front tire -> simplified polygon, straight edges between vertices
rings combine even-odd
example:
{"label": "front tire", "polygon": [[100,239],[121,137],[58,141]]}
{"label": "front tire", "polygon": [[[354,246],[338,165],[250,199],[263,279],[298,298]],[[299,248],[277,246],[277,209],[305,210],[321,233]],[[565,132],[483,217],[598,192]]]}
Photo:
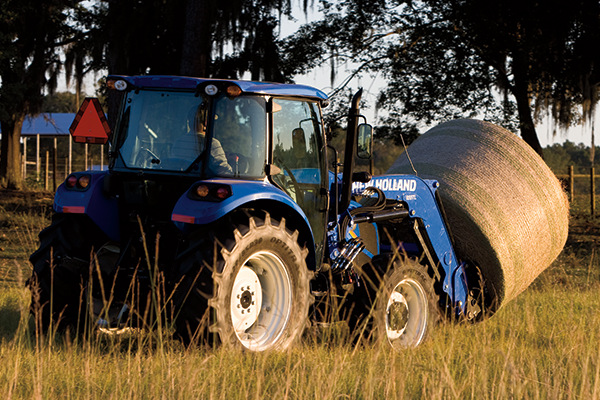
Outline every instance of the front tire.
{"label": "front tire", "polygon": [[[301,335],[307,319],[310,302],[309,274],[306,263],[307,250],[301,248],[298,242],[298,231],[290,232],[285,225],[285,218],[280,221],[272,220],[267,212],[264,219],[255,216],[249,217],[247,224],[233,224],[216,234],[202,235],[196,242],[206,241],[205,245],[197,244],[198,251],[189,253],[194,260],[184,261],[182,266],[192,266],[181,282],[188,282],[196,276],[185,301],[180,307],[176,325],[177,333],[185,339],[198,335],[203,323],[209,326],[209,331],[218,335],[219,341],[223,344],[253,351],[289,348]],[[207,237],[216,237],[223,247],[219,252],[216,245],[211,245],[216,256],[212,258]],[[207,271],[212,271],[209,284]]]}
{"label": "front tire", "polygon": [[395,350],[419,346],[429,335],[441,318],[441,314],[434,288],[434,280],[428,275],[426,266],[421,265],[411,260],[396,260],[392,267],[384,277],[377,299],[374,318],[375,326],[378,338],[387,343]]}

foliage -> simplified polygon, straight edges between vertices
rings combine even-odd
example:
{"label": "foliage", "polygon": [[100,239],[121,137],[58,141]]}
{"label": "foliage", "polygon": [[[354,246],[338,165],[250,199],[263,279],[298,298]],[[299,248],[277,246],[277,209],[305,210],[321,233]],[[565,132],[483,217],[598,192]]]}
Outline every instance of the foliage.
{"label": "foliage", "polygon": [[5,186],[13,188],[21,188],[20,157],[19,138],[23,121],[26,114],[34,114],[38,112],[43,100],[42,91],[47,88],[51,93],[55,88],[61,65],[60,54],[61,47],[77,39],[77,30],[73,25],[73,12],[80,8],[80,1],[70,0],[54,0],[41,3],[33,0],[4,0],[0,6],[0,120],[3,134],[0,158],[0,178]]}
{"label": "foliage", "polygon": [[78,97],[76,94],[69,92],[57,92],[52,94],[46,95],[43,98],[43,102],[40,109],[40,113],[76,113],[80,106]]}
{"label": "foliage", "polygon": [[554,0],[550,2],[502,0],[483,6],[475,0],[428,0],[417,2],[398,0],[358,0],[336,1],[323,0],[321,4],[324,18],[303,27],[283,44],[287,57],[285,65],[297,72],[305,72],[325,62],[353,61],[355,68],[353,74],[383,73],[388,82],[379,98],[378,106],[385,109],[384,124],[405,130],[410,127],[428,125],[450,119],[477,115],[515,130],[517,117],[522,136],[538,153],[542,152],[534,126],[534,116],[547,109],[564,125],[577,122],[577,110],[579,106],[589,116],[596,100],[596,88],[600,80],[595,44],[600,37],[600,11],[598,2],[583,0],[576,1]]}
{"label": "foliage", "polygon": [[599,224],[573,217],[569,240],[562,255],[530,288],[486,321],[473,324],[449,323],[438,327],[431,338],[419,348],[397,352],[364,340],[351,341],[342,326],[336,325],[321,330],[309,329],[300,344],[289,351],[251,354],[225,348],[184,347],[167,336],[169,332],[135,331],[113,336],[89,333],[77,336],[52,332],[45,336],[36,333],[35,324],[29,313],[29,290],[24,288],[24,280],[30,272],[24,257],[36,247],[35,233],[49,221],[40,204],[51,207],[52,199],[46,194],[2,191],[0,235],[5,251],[0,252],[0,355],[3,361],[0,371],[0,390],[8,398],[53,398],[64,397],[87,398],[278,398],[363,398],[368,399],[437,398],[596,398],[600,384],[600,355],[597,344],[600,339],[599,261],[595,251]]}
{"label": "foliage", "polygon": [[[597,344],[600,339],[600,298],[597,294],[600,287],[600,266],[596,252],[599,226],[574,217],[565,252],[530,288],[488,320],[473,324],[459,322],[442,325],[423,346],[395,353],[387,347],[360,340],[352,342],[341,327],[333,326],[320,331],[309,330],[299,346],[288,351],[251,354],[224,348],[183,347],[180,343],[156,332],[136,331],[110,337],[97,334],[74,336],[52,332],[46,336],[36,333],[35,324],[29,314],[29,291],[23,287],[30,270],[25,258],[36,246],[36,233],[46,224],[52,199],[46,194],[1,191],[0,241],[7,250],[0,250],[0,355],[3,361],[0,367],[0,390],[8,398],[232,398],[328,398],[388,398],[597,398],[600,385],[600,355]],[[563,145],[566,154],[578,154],[583,145]]]}
{"label": "foliage", "polygon": [[[545,148],[544,153],[545,161],[555,174],[566,174],[569,166],[574,166],[574,174],[589,174],[589,169],[591,165],[590,158],[590,147],[581,143],[576,144],[567,140],[561,144],[554,144]],[[596,146],[594,165],[600,164],[600,147]]]}
{"label": "foliage", "polygon": [[598,194],[598,168],[600,147],[596,146],[594,165],[590,162],[591,154],[590,147],[586,146],[581,143],[577,144],[566,140],[563,144],[555,144],[544,149],[544,154],[546,163],[556,175],[563,178],[565,189],[568,190],[569,181],[567,177],[569,173],[569,167],[573,166],[574,180],[573,185],[574,197],[571,201],[571,210],[572,214],[580,214],[590,215],[591,205],[590,193],[591,195],[590,168],[595,165],[596,187],[595,205],[596,210],[600,209]]}
{"label": "foliage", "polygon": [[[352,346],[331,328],[317,335],[309,333],[303,343],[290,351],[250,354],[228,349],[184,348],[178,343],[167,339],[162,346],[156,335],[149,332],[133,332],[111,337],[92,335],[76,339],[60,335],[36,336],[33,322],[28,319],[27,298],[24,289],[12,288],[3,291],[0,297],[0,353],[4,361],[0,370],[1,390],[10,398],[50,398],[65,397],[88,398],[218,398],[237,399],[258,398],[335,399],[339,398],[390,399],[417,398],[594,398],[600,381],[597,373],[600,363],[597,346],[600,329],[597,283],[572,291],[555,287],[550,280],[546,288],[527,291],[488,321],[476,324],[448,324],[440,328],[427,343],[418,348],[395,353],[386,347],[360,342]],[[79,367],[64,368],[65,364]]]}
{"label": "foliage", "polygon": [[284,79],[277,67],[279,55],[275,42],[278,27],[282,16],[291,18],[291,0],[238,0],[229,2],[185,0],[139,2],[135,0],[110,1],[104,0],[92,4],[84,13],[79,14],[79,21],[86,30],[86,37],[68,50],[68,71],[79,79],[88,71],[104,69],[113,74],[165,74],[228,78],[238,78],[249,71],[253,79],[259,79],[280,81]]}
{"label": "foliage", "polygon": [[[136,0],[100,1],[55,0],[47,2],[3,0],[0,9],[0,117],[3,135],[0,168],[0,177],[7,186],[17,188],[21,186],[19,135],[25,114],[36,114],[42,104],[42,90],[47,89],[51,94],[56,86],[58,74],[64,66],[68,82],[75,77],[77,94],[80,95],[83,78],[89,72],[103,69],[115,74],[178,74],[200,76],[240,77],[246,72],[250,72],[253,79],[285,80],[278,67],[278,50],[275,44],[276,30],[282,16],[291,17],[290,0],[239,0],[227,2],[186,0],[140,2]],[[114,103],[109,101],[109,118]]]}

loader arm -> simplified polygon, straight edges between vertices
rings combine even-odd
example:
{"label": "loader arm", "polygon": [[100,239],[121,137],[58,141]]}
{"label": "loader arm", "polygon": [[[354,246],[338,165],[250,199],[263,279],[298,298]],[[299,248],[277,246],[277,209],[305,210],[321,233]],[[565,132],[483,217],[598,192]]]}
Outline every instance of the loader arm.
{"label": "loader arm", "polygon": [[372,187],[381,190],[387,199],[395,199],[403,206],[395,210],[386,209],[380,212],[362,214],[356,209],[353,218],[353,223],[374,222],[402,217],[411,218],[411,223],[426,258],[439,276],[444,291],[449,297],[452,308],[459,314],[467,315],[469,290],[463,264],[459,262],[455,253],[450,234],[435,196],[439,183],[434,180],[424,180],[415,176],[405,175],[389,175],[375,177],[367,183],[355,182],[353,186],[353,194],[361,194],[365,188]]}

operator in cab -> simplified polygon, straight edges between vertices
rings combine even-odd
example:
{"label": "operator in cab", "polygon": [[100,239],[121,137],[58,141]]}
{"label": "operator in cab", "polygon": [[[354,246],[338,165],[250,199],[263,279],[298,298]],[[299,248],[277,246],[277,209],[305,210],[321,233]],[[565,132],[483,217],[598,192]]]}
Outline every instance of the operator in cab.
{"label": "operator in cab", "polygon": [[[206,139],[207,111],[203,102],[197,107],[193,107],[188,114],[187,125],[187,132],[177,138],[171,149],[171,157],[194,160],[206,150],[207,143]],[[207,171],[209,175],[214,176],[232,175],[233,171],[227,160],[226,155],[219,140],[212,138],[210,145],[210,153],[208,159]]]}

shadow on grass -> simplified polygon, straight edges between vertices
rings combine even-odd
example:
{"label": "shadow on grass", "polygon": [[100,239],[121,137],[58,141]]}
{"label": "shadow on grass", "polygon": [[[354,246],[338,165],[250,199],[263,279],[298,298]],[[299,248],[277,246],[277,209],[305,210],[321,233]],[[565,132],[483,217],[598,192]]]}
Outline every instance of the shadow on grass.
{"label": "shadow on grass", "polygon": [[2,287],[0,290],[0,341],[9,341],[13,340],[19,329],[20,324],[25,321],[30,324],[33,322],[29,319],[28,304],[25,304],[23,292],[26,289],[21,289]]}

